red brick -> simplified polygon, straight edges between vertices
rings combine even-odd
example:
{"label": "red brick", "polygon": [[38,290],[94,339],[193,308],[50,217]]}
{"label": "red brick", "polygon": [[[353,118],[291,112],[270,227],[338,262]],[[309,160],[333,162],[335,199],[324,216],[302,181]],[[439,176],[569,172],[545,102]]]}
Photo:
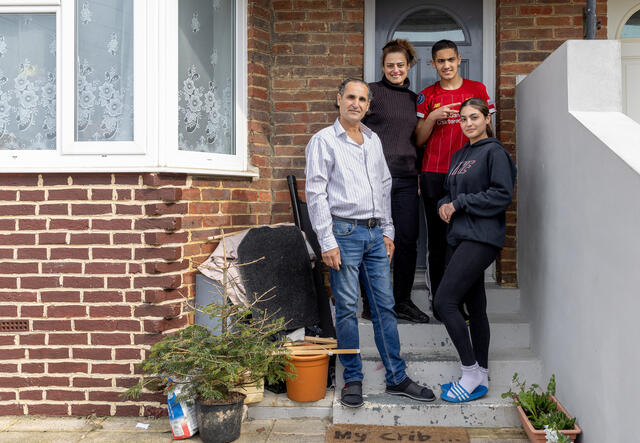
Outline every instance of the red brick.
{"label": "red brick", "polygon": [[83,302],[87,303],[118,302],[123,302],[123,296],[122,292],[118,291],[91,291],[89,292],[85,292],[83,296]]}
{"label": "red brick", "polygon": [[98,277],[75,277],[63,276],[63,286],[66,288],[104,288],[104,278]]}
{"label": "red brick", "polygon": [[180,275],[161,275],[163,276],[141,277],[134,277],[134,287],[137,288],[158,287],[170,289],[177,288],[181,286],[182,280]]}
{"label": "red brick", "polygon": [[42,400],[43,398],[43,391],[41,390],[30,390],[28,391],[21,391],[19,392],[19,396],[20,400]]}
{"label": "red brick", "polygon": [[104,200],[110,201],[113,200],[113,190],[111,189],[92,189],[91,192],[91,200],[95,201]]}
{"label": "red brick", "polygon": [[137,200],[152,200],[173,201],[177,201],[182,199],[182,190],[179,188],[161,188],[157,189],[149,188],[144,189],[136,189],[135,191],[134,198]]}
{"label": "red brick", "polygon": [[157,417],[155,418],[163,417],[168,415],[168,408],[164,407],[144,406],[144,410],[143,415],[146,417]]}
{"label": "red brick", "polygon": [[71,211],[72,215],[95,215],[112,214],[112,208],[110,204],[71,204]]}
{"label": "red brick", "polygon": [[44,307],[42,306],[26,306],[26,305],[21,307],[20,312],[21,317],[26,318],[35,317],[40,318],[44,316]]}
{"label": "red brick", "polygon": [[73,244],[78,245],[78,244],[85,245],[110,244],[110,235],[105,233],[106,234],[90,233],[80,233],[76,234],[71,234],[69,244]]}
{"label": "red brick", "polygon": [[182,251],[180,247],[166,247],[152,248],[135,248],[135,260],[154,259],[177,260],[181,258],[182,254]]}
{"label": "red brick", "polygon": [[13,190],[0,190],[0,200],[3,201],[16,201],[17,197],[17,191]]}
{"label": "red brick", "polygon": [[[16,334],[11,334],[13,335],[0,335],[0,346],[12,346],[16,344]],[[21,337],[24,335],[18,335]]]}
{"label": "red brick", "polygon": [[182,244],[188,241],[188,232],[175,233],[155,232],[148,232],[144,234],[145,242],[150,245],[155,245],[153,246],[162,245],[176,243]]}
{"label": "red brick", "polygon": [[141,360],[141,349],[121,348],[117,348],[116,351],[116,360]]}
{"label": "red brick", "polygon": [[166,262],[153,262],[145,264],[145,271],[149,274],[161,274],[175,272],[187,269],[189,268],[189,260],[181,260],[183,261],[173,262],[168,263]]}
{"label": "red brick", "polygon": [[0,235],[0,245],[35,245],[35,234],[18,234],[14,233],[12,234]]}
{"label": "red brick", "polygon": [[140,181],[140,174],[134,173],[120,173],[114,175],[115,181],[114,179],[114,184],[119,185],[139,185]]}
{"label": "red brick", "polygon": [[142,235],[140,234],[126,233],[128,234],[120,233],[115,233],[113,237],[113,245],[134,244],[136,245],[141,243]]}
{"label": "red brick", "polygon": [[19,339],[20,345],[45,345],[45,341],[46,335],[42,333],[22,333],[18,335]]}
{"label": "red brick", "polygon": [[84,333],[55,334],[49,334],[48,343],[50,345],[81,345],[88,344],[88,334]]}
{"label": "red brick", "polygon": [[25,349],[2,349],[1,353],[3,361],[4,360],[22,359],[25,358]]}
{"label": "red brick", "polygon": [[116,204],[116,209],[115,214],[120,215],[141,215],[142,213],[142,206],[138,205],[128,205]]}
{"label": "red brick", "polygon": [[0,305],[0,317],[7,317],[14,318],[18,316],[18,311],[17,306],[14,306]]}
{"label": "red brick", "polygon": [[115,306],[111,305],[109,306],[91,306],[89,312],[90,317],[94,318],[99,317],[131,317],[131,306]]}
{"label": "red brick", "polygon": [[181,310],[181,303],[175,303],[173,304],[162,305],[144,304],[140,305],[135,308],[134,313],[135,317],[156,317],[171,318],[175,317],[180,314]]}
{"label": "red brick", "polygon": [[0,416],[15,415],[24,415],[24,410],[22,405],[18,404],[11,404],[7,405],[0,405]]}
{"label": "red brick", "polygon": [[84,392],[77,391],[59,390],[47,390],[46,393],[46,400],[61,401],[85,400],[85,396]]}
{"label": "red brick", "polygon": [[60,302],[80,302],[80,291],[42,291],[41,294],[41,300],[43,303]]}
{"label": "red brick", "polygon": [[57,416],[64,416],[68,415],[68,409],[67,405],[53,404],[29,404],[27,406],[29,415],[34,415]]}
{"label": "red brick", "polygon": [[110,348],[99,348],[94,347],[90,348],[74,348],[72,351],[74,360],[75,359],[104,360],[112,360]]}
{"label": "red brick", "polygon": [[19,219],[18,222],[18,229],[22,231],[27,230],[42,230],[46,229],[47,220],[42,219]]}
{"label": "red brick", "polygon": [[177,217],[164,217],[160,218],[147,218],[135,220],[134,227],[138,230],[147,230],[158,229],[173,230],[177,230],[181,228],[181,219]]}
{"label": "red brick", "polygon": [[107,287],[110,289],[127,289],[131,287],[131,277],[107,277]]}
{"label": "red brick", "polygon": [[63,230],[85,230],[89,228],[89,220],[85,219],[51,219],[49,229],[54,230],[60,229]]}
{"label": "red brick", "polygon": [[16,393],[14,392],[0,391],[0,401],[6,401],[15,400],[16,398]]}
{"label": "red brick", "polygon": [[111,231],[116,230],[127,230],[131,229],[132,221],[127,219],[95,219],[91,221],[92,229],[97,230],[107,230]]}
{"label": "red brick", "polygon": [[59,279],[56,277],[21,277],[20,282],[21,288],[28,289],[36,289],[55,288],[60,287]]}
{"label": "red brick", "polygon": [[185,288],[181,288],[174,290],[159,290],[155,289],[149,290],[145,290],[144,295],[144,301],[147,303],[161,303],[165,301],[174,300],[179,300],[183,299],[186,295]]}
{"label": "red brick", "polygon": [[134,405],[116,405],[115,417],[116,416],[139,416],[140,412],[140,406]]}
{"label": "red brick", "polygon": [[64,189],[52,189],[48,191],[48,196],[47,200],[51,201],[58,200],[64,201],[77,200],[87,200],[87,190],[79,188],[68,188]]}
{"label": "red brick", "polygon": [[33,330],[50,331],[71,331],[71,320],[33,320]]}
{"label": "red brick", "polygon": [[144,320],[144,332],[163,332],[168,330],[175,329],[185,326],[187,323],[187,319],[185,315],[181,317],[173,318],[174,319],[152,320]]}
{"label": "red brick", "polygon": [[93,364],[92,367],[91,372],[95,374],[131,374],[131,369],[130,364]]}
{"label": "red brick", "polygon": [[89,252],[87,248],[51,248],[51,260],[68,259],[89,259]]}
{"label": "red brick", "polygon": [[61,306],[49,306],[47,309],[47,316],[50,318],[59,318],[82,317],[86,317],[86,307],[78,305],[63,305]]}
{"label": "red brick", "polygon": [[[20,248],[17,252],[17,259],[34,259],[47,260],[47,250],[44,248]],[[13,258],[11,257],[2,257],[5,258]]]}
{"label": "red brick", "polygon": [[93,415],[98,416],[110,416],[111,406],[107,404],[71,404],[71,415],[76,416],[89,416]]}
{"label": "red brick", "polygon": [[119,333],[91,333],[91,345],[107,345],[111,346],[124,345],[131,345],[131,338],[129,334]]}
{"label": "red brick", "polygon": [[43,262],[42,265],[42,273],[46,274],[74,273],[72,274],[82,273],[82,264],[77,262]]}
{"label": "red brick", "polygon": [[54,359],[69,358],[69,350],[66,348],[30,348],[29,351],[29,359]]}
{"label": "red brick", "polygon": [[92,390],[89,394],[89,400],[92,401],[117,402],[124,402],[125,398],[122,396],[123,392],[121,391],[113,392],[115,391],[102,391]]}
{"label": "red brick", "polygon": [[40,377],[30,377],[26,380],[29,386],[54,386],[69,387],[69,377],[58,377],[42,376]]}
{"label": "red brick", "polygon": [[32,262],[0,262],[0,274],[19,274],[34,273],[38,273],[38,263]]}
{"label": "red brick", "polygon": [[148,173],[143,175],[143,184],[148,186],[152,186],[156,187],[161,186],[182,186],[186,185],[186,174],[165,174],[161,173],[157,174],[153,173]]}
{"label": "red brick", "polygon": [[74,377],[73,382],[73,387],[111,387],[112,383],[111,379],[100,378],[80,377]]}
{"label": "red brick", "polygon": [[69,215],[69,204],[43,204],[39,206],[39,215]]}
{"label": "red brick", "polygon": [[36,206],[27,204],[19,204],[17,205],[0,205],[0,216],[12,216],[31,215],[35,215],[36,211]]}
{"label": "red brick", "polygon": [[[14,257],[14,253],[15,249],[13,248],[7,248],[5,249],[0,249],[0,258],[5,259],[13,259]],[[46,253],[45,256],[46,258]]]}
{"label": "red brick", "polygon": [[126,273],[126,263],[97,262],[93,262],[85,264],[85,274],[122,274]]}
{"label": "red brick", "polygon": [[81,331],[138,331],[140,330],[140,322],[136,320],[74,320],[74,323],[76,330]]}
{"label": "red brick", "polygon": [[62,232],[56,233],[48,232],[38,234],[38,244],[43,245],[52,245],[67,244],[67,234]]}
{"label": "red brick", "polygon": [[127,248],[107,248],[94,247],[92,250],[92,259],[113,259],[130,260],[132,257],[132,250]]}

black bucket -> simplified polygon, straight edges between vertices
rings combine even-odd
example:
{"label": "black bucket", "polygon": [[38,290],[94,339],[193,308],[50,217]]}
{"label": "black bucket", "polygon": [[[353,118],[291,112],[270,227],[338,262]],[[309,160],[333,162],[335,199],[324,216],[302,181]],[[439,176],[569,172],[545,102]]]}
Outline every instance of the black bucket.
{"label": "black bucket", "polygon": [[241,394],[238,394],[243,396],[240,399],[234,402],[219,404],[210,404],[196,403],[196,413],[200,437],[204,443],[229,443],[238,439],[240,435],[242,419],[243,407],[245,396]]}

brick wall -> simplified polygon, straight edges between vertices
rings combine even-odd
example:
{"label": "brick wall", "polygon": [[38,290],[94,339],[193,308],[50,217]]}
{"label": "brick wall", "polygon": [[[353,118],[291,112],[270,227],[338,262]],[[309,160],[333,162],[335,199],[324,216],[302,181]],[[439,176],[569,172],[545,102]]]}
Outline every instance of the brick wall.
{"label": "brick wall", "polygon": [[[496,67],[497,81],[497,100],[498,114],[497,135],[516,161],[515,108],[515,92],[516,76],[529,73],[567,39],[583,39],[583,24],[582,12],[587,3],[583,0],[498,0],[497,11],[497,63]],[[516,241],[516,200],[507,213],[507,237],[504,249],[499,257],[497,265],[498,281],[504,284],[513,285],[517,284]],[[597,32],[598,38],[606,38],[606,0],[597,0],[597,15],[602,21],[602,28]]]}
{"label": "brick wall", "polygon": [[[338,86],[344,78],[350,76],[362,78],[363,66],[363,18],[364,8],[362,0],[273,0],[274,19],[272,26],[272,40],[273,64],[271,80],[273,135],[271,141],[273,146],[272,169],[274,202],[273,207],[274,221],[291,221],[290,199],[285,178],[289,173],[304,179],[304,149],[311,136],[319,130],[332,124],[338,114],[334,106]],[[300,181],[298,188],[303,196],[304,181]]]}

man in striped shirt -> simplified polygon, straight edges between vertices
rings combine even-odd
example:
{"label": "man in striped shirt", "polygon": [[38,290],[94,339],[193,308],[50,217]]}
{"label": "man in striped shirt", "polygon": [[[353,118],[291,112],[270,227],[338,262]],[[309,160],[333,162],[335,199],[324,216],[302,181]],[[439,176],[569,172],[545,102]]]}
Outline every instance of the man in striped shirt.
{"label": "man in striped shirt", "polygon": [[[403,395],[421,401],[433,401],[435,397],[432,391],[413,382],[406,374],[406,364],[401,357],[389,263],[393,254],[394,229],[391,216],[390,195],[392,180],[383,153],[381,142],[377,135],[360,122],[370,106],[371,93],[366,83],[357,79],[347,79],[340,85],[336,100],[340,115],[332,126],[323,129],[312,137],[306,148],[306,196],[311,222],[322,250],[322,260],[330,269],[330,281],[336,309],[336,329],[339,349],[359,349],[358,323],[356,315],[359,283],[357,277],[362,263],[369,293],[375,341],[386,370],[386,392],[393,395]],[[362,406],[362,362],[359,354],[340,354],[340,360],[344,367],[345,385],[340,402],[349,408]]]}

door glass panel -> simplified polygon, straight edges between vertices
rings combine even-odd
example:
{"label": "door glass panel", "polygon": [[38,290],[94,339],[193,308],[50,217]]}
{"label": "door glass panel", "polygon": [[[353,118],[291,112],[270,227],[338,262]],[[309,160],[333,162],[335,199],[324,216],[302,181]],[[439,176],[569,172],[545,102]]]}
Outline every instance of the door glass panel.
{"label": "door glass panel", "polygon": [[134,132],[133,117],[133,0],[76,0],[76,126],[75,141],[132,141]]}
{"label": "door glass panel", "polygon": [[621,34],[621,38],[640,38],[640,10],[632,15],[625,24],[622,30]]}
{"label": "door glass panel", "polygon": [[52,13],[46,14],[0,14],[0,150],[56,150],[56,16]]}
{"label": "door glass panel", "polygon": [[234,31],[234,14],[235,6],[233,0],[180,0],[179,5],[179,44],[178,48],[179,98],[179,150],[235,155],[235,147],[233,143],[234,125]]}
{"label": "door glass panel", "polygon": [[406,39],[412,42],[436,42],[440,40],[445,39],[457,42],[465,42],[465,36],[462,29],[451,16],[442,11],[434,9],[422,9],[406,17],[394,31],[393,39]]}

